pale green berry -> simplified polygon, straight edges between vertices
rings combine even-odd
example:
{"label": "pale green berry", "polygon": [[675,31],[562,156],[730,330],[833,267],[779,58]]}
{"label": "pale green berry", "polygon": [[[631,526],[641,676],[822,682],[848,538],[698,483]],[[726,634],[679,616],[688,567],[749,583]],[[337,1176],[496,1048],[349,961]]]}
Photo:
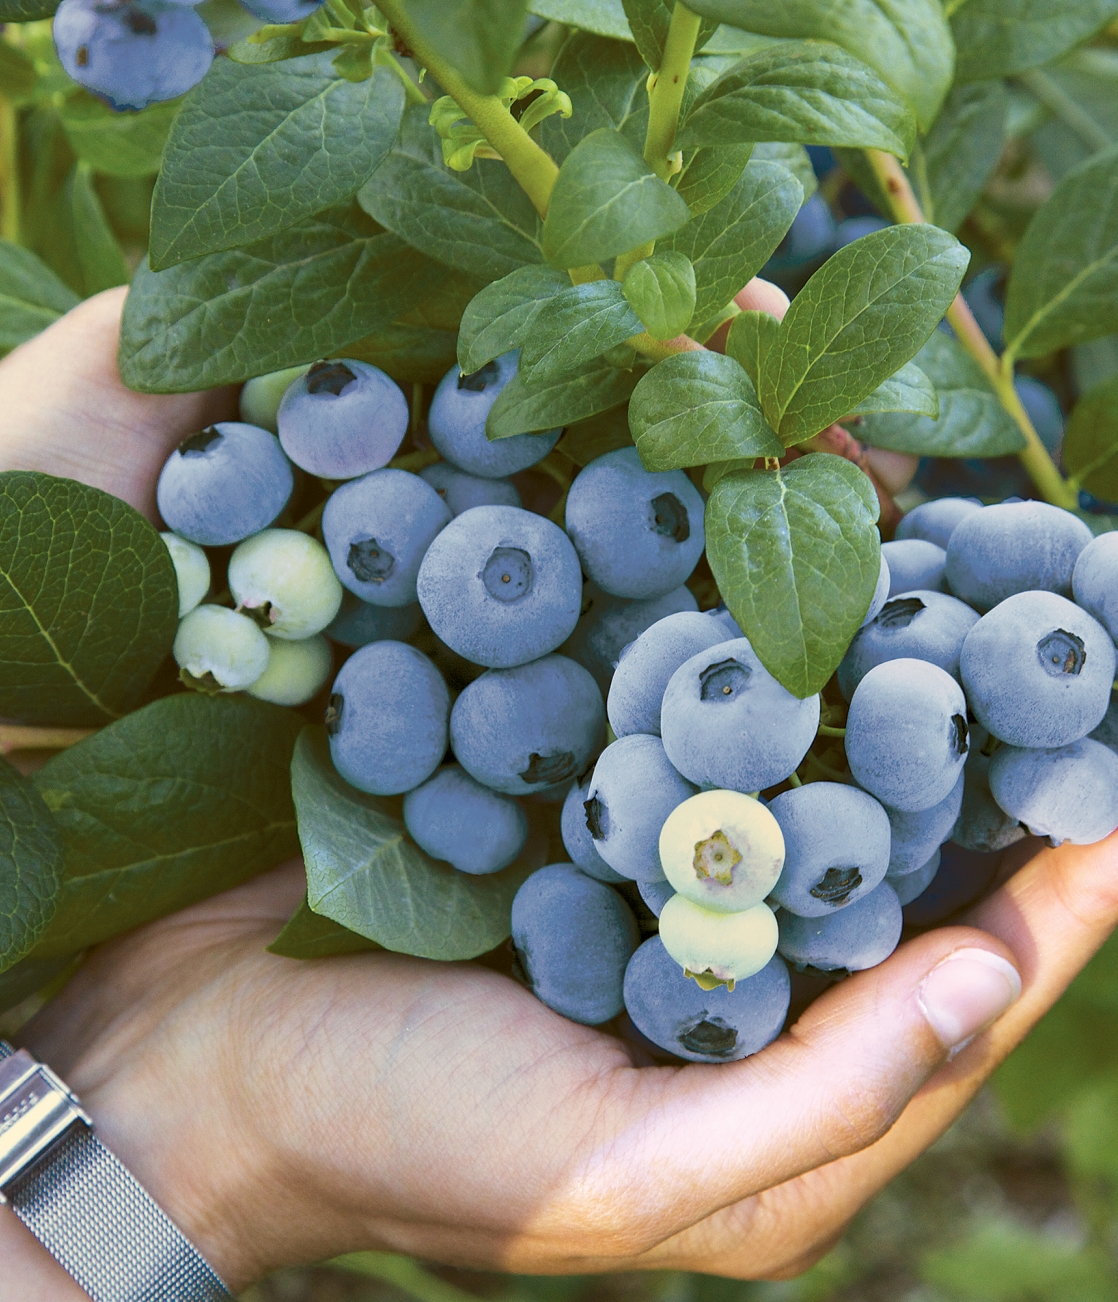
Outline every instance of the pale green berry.
{"label": "pale green berry", "polygon": [[244,689],[256,682],[268,668],[271,644],[251,618],[224,607],[208,604],[195,607],[180,623],[173,647],[173,655],[180,667],[199,687],[229,692]]}
{"label": "pale green berry", "polygon": [[761,902],[739,913],[716,912],[698,905],[681,894],[675,894],[664,904],[659,920],[659,934],[664,947],[685,972],[707,989],[723,983],[732,988],[734,982],[744,980],[762,969],[775,953],[778,941],[778,925],[773,911]]}
{"label": "pale green berry", "polygon": [[314,697],[333,674],[333,657],[330,645],[322,635],[316,635],[306,639],[295,641],[275,639],[271,643],[271,654],[268,667],[262,676],[248,688],[249,695],[284,706],[299,706]]}
{"label": "pale green berry", "polygon": [[270,431],[274,434],[278,433],[277,420],[278,408],[286,390],[294,381],[302,377],[310,367],[306,364],[289,368],[250,379],[243,386],[240,396],[240,416],[243,421]]}
{"label": "pale green berry", "polygon": [[763,901],[775,885],[783,868],[785,849],[781,827],[765,805],[753,797],[731,790],[704,791],[683,801],[668,815],[659,835],[659,854],[663,871],[677,892],[708,909],[725,913],[746,910]]}
{"label": "pale green berry", "polygon": [[267,529],[241,542],[231,556],[228,568],[229,589],[238,607],[251,615],[270,636],[287,640],[301,640],[320,632],[333,620],[341,604],[343,591],[326,550],[317,540],[299,531],[287,529]]}
{"label": "pale green berry", "polygon": [[161,536],[168,548],[177,578],[179,601],[178,615],[181,619],[202,601],[210,587],[211,576],[208,558],[203,548],[170,532],[163,532]]}

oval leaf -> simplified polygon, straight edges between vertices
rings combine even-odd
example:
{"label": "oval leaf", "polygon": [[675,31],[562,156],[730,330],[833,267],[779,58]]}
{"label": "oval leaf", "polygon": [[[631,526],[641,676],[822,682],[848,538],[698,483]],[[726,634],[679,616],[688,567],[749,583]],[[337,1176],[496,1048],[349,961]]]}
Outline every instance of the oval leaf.
{"label": "oval leaf", "polygon": [[695,312],[696,300],[696,271],[687,255],[669,249],[657,253],[633,265],[626,275],[623,287],[624,296],[651,337],[658,340],[668,340],[684,333]]}
{"label": "oval leaf", "polygon": [[66,285],[31,251],[7,241],[0,240],[0,356],[43,330],[80,301],[77,295]]}
{"label": "oval leaf", "polygon": [[494,95],[508,74],[521,43],[528,0],[408,0],[408,14],[437,53],[459,72],[470,87],[482,94]]}
{"label": "oval leaf", "polygon": [[527,383],[534,385],[556,379],[600,356],[609,349],[642,332],[642,322],[630,307],[618,282],[606,279],[568,287],[553,297],[524,335],[519,370]]}
{"label": "oval leaf", "polygon": [[573,111],[569,119],[554,114],[539,125],[541,144],[560,165],[579,141],[592,132],[601,128],[613,129],[623,134],[638,151],[643,149],[648,119],[647,68],[634,46],[592,34],[588,31],[574,31],[563,46],[549,74],[571,99]]}
{"label": "oval leaf", "polygon": [[1063,447],[1063,458],[1068,470],[1086,491],[1105,501],[1118,501],[1118,377],[1114,377],[1089,391],[1079,400],[1071,415]]}
{"label": "oval leaf", "polygon": [[936,418],[939,414],[939,405],[936,389],[926,374],[914,363],[906,363],[892,376],[883,382],[854,409],[854,414],[883,413],[913,413]]}
{"label": "oval leaf", "polygon": [[320,958],[340,954],[375,950],[382,948],[373,941],[351,931],[330,919],[312,912],[305,899],[275,941],[267,947],[268,952],[282,956],[300,959]]}
{"label": "oval leaf", "polygon": [[1010,75],[1053,61],[1093,34],[1118,13],[1118,0],[1016,0],[968,0],[953,7],[951,26],[958,51],[958,81],[971,81]]}
{"label": "oval leaf", "polygon": [[464,374],[473,374],[491,360],[519,346],[527,336],[544,304],[560,292],[570,287],[570,278],[564,273],[545,266],[528,266],[513,272],[483,289],[471,301],[462,315],[457,346],[460,366]]}
{"label": "oval leaf", "polygon": [[80,161],[87,163],[96,171],[107,175],[125,178],[153,176],[158,172],[163,149],[172,123],[182,103],[180,99],[157,103],[140,112],[118,112],[88,92],[81,92],[65,100],[58,111],[68,142]]}
{"label": "oval leaf", "polygon": [[31,780],[22,776],[7,762],[0,760],[0,972],[7,970],[32,949],[43,934],[56,909],[63,865],[61,838],[53,817]]}
{"label": "oval leaf", "polygon": [[548,431],[584,420],[627,401],[640,377],[641,371],[621,369],[599,359],[590,363],[577,372],[537,383],[529,383],[522,374],[516,374],[500,393],[487,418],[486,432],[489,439],[498,439],[522,433]]}

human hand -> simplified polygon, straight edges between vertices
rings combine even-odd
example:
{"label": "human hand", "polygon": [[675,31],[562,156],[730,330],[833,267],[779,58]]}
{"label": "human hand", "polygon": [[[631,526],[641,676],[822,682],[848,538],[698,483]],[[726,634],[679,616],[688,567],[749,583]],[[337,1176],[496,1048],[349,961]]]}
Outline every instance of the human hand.
{"label": "human hand", "polygon": [[[105,1139],[235,1288],[275,1268],[362,1248],[388,1249],[467,1265],[537,1273],[673,1267],[755,1279],[797,1273],[827,1248],[861,1205],[949,1125],[993,1068],[1049,1007],[1118,921],[1118,836],[1094,846],[1039,850],[1033,841],[1011,851],[1024,866],[962,926],[933,931],[905,944],[884,964],[831,988],[782,1038],[751,1059],[720,1066],[653,1067],[618,1038],[559,1018],[506,976],[478,964],[441,964],[380,951],[303,963],[263,952],[303,895],[298,862],[96,949],[62,993],[24,1030],[24,1042],[77,1088]],[[0,1227],[8,1287],[33,1302],[70,1302],[83,1296],[5,1211]],[[26,407],[17,451],[0,432],[0,468],[34,453],[39,436],[74,474],[68,443],[84,435],[46,403],[40,417]],[[50,331],[0,366],[0,412],[12,409],[12,375],[24,382],[58,366]],[[184,434],[182,399],[152,402],[143,440],[170,446]],[[97,466],[100,485],[146,502],[152,487],[114,469]],[[1016,986],[1008,960],[1020,970],[1025,992],[992,1029],[982,1030],[1013,1002]],[[112,445],[113,408],[104,406],[99,425]],[[976,1039],[949,1061],[950,1049],[977,1032]],[[122,419],[121,440],[136,436]]]}

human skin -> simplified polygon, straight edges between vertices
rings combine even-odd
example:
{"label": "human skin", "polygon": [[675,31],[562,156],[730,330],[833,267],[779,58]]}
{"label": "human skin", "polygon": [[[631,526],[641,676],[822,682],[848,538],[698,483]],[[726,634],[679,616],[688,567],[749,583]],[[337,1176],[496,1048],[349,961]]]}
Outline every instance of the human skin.
{"label": "human skin", "polygon": [[[539,1274],[677,1268],[740,1278],[779,1278],[797,1274],[828,1250],[860,1207],[947,1128],[997,1065],[1053,1003],[1118,922],[1118,834],[1097,845],[1052,850],[1024,841],[1007,853],[1007,880],[965,920],[906,942],[886,963],[834,986],[773,1044],[752,1058],[729,1065],[653,1066],[617,1037],[561,1019],[509,978],[480,964],[442,964],[381,951],[301,963],[264,952],[303,896],[302,864],[292,861],[236,889],[94,949],[69,984],[22,1032],[20,1039],[75,1087],[106,1141],[237,1291],[273,1269],[361,1249],[389,1250],[471,1267]],[[151,514],[155,476],[167,452],[230,398],[136,398],[114,379],[112,342],[123,294],[112,291],[91,300],[0,364],[0,468],[33,468],[94,481]],[[4,1208],[0,1208],[0,1251],[7,1291],[26,1302],[80,1302],[85,1296]],[[84,393],[98,395],[93,445]]]}

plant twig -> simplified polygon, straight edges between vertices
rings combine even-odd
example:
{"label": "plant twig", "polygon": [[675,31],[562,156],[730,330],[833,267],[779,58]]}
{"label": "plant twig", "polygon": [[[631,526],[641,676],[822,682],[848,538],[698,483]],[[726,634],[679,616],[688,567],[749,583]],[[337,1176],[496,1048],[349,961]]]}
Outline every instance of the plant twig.
{"label": "plant twig", "polygon": [[1091,152],[1097,152],[1109,148],[1113,142],[1108,132],[1062,89],[1052,77],[1039,69],[1031,69],[1018,74],[1014,79],[1026,88],[1072,131]]}
{"label": "plant twig", "polygon": [[0,95],[0,238],[19,244],[21,233],[21,201],[19,171],[18,131],[18,111],[12,100]]}
{"label": "plant twig", "polygon": [[819,735],[838,738],[844,738],[846,734],[846,729],[842,727],[834,727],[820,723],[817,729]]}
{"label": "plant twig", "polygon": [[660,69],[651,75],[648,81],[649,116],[644,153],[645,158],[660,179],[665,181],[678,169],[672,156],[680,111],[689,75],[691,61],[701,25],[701,19],[678,1],[674,5]]}
{"label": "plant twig", "polygon": [[45,749],[65,749],[93,735],[96,729],[88,728],[43,727],[16,725],[0,725],[0,753],[5,755],[20,750]]}

